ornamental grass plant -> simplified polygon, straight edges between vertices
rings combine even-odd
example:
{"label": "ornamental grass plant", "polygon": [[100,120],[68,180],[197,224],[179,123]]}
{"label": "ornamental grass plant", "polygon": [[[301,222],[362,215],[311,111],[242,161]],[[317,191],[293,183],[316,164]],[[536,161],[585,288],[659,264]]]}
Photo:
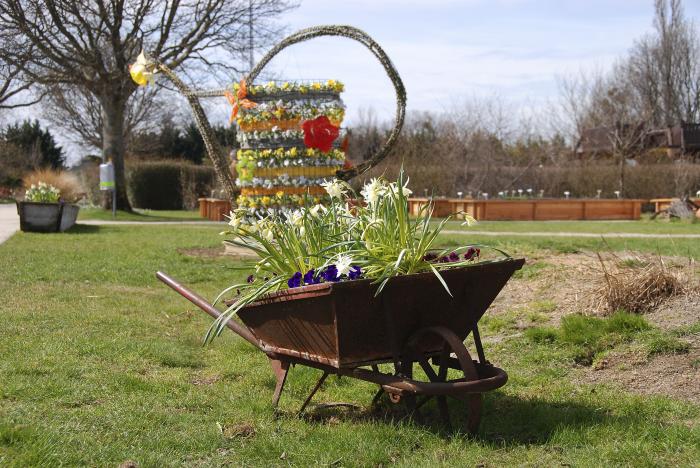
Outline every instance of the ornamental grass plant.
{"label": "ornamental grass plant", "polygon": [[[395,183],[380,177],[373,179],[361,189],[361,200],[346,182],[335,179],[322,184],[330,199],[328,206],[319,204],[294,210],[272,211],[263,216],[256,210],[240,208],[230,213],[230,229],[220,234],[230,236],[226,243],[253,251],[260,259],[241,267],[251,271],[246,282],[232,285],[220,293],[214,303],[220,302],[225,297],[235,296],[233,303],[212,325],[204,340],[209,341],[222,332],[227,321],[241,309],[268,293],[320,283],[368,279],[377,285],[376,295],[380,294],[392,277],[431,271],[440,281],[449,295],[449,289],[440,274],[440,270],[471,265],[480,260],[480,249],[474,245],[451,249],[435,249],[434,245],[437,237],[450,218],[431,224],[433,204],[427,204],[416,217],[410,215],[407,198],[411,193],[405,173],[401,170]],[[466,215],[465,225],[474,221]]]}
{"label": "ornamental grass plant", "polygon": [[[57,202],[59,198],[68,203],[72,203],[77,202],[83,195],[81,185],[76,175],[64,171],[49,169],[38,169],[26,175],[23,179],[24,188],[30,193],[32,186],[38,187],[42,183],[53,187],[58,190],[60,197],[51,202]],[[30,199],[31,194],[24,197],[29,201],[39,201]]]}

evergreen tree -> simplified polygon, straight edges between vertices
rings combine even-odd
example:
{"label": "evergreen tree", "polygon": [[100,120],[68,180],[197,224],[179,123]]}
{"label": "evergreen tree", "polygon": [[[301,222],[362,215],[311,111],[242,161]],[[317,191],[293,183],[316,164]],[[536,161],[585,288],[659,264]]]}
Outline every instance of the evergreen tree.
{"label": "evergreen tree", "polygon": [[4,141],[17,147],[26,154],[27,159],[36,167],[50,167],[54,169],[61,169],[65,167],[65,155],[62,147],[58,146],[48,129],[42,129],[37,120],[31,121],[28,119],[20,123],[12,124],[6,127],[2,135]]}

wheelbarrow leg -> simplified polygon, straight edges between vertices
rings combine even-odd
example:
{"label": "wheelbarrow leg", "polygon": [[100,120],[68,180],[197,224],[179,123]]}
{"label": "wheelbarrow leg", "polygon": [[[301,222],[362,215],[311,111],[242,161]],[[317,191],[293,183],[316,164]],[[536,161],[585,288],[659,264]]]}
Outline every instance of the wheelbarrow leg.
{"label": "wheelbarrow leg", "polygon": [[289,370],[289,361],[282,361],[275,359],[270,359],[270,363],[276,378],[276,385],[272,401],[274,409],[277,407],[282,392],[284,387]]}
{"label": "wheelbarrow leg", "polygon": [[300,416],[304,411],[312,399],[315,394],[320,388],[325,381],[329,374],[328,372],[324,372],[304,402],[298,413]]}

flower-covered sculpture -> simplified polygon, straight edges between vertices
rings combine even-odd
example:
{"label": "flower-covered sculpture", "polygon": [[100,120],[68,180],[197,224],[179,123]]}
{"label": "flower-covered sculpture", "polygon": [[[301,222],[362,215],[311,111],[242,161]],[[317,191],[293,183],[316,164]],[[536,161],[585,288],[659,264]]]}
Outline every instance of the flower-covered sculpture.
{"label": "flower-covered sculpture", "polygon": [[233,106],[232,113],[240,129],[237,135],[239,148],[235,155],[236,159],[237,186],[241,188],[241,194],[237,200],[238,206],[256,212],[273,209],[292,208],[328,201],[329,197],[320,185],[333,178],[339,170],[346,166],[347,137],[341,140],[340,126],[344,117],[345,109],[339,93],[344,89],[343,84],[335,80],[322,82],[300,83],[289,82],[258,84],[247,83],[243,80],[225,95]]}
{"label": "flower-covered sculpture", "polygon": [[304,144],[309,148],[319,149],[323,152],[327,152],[331,150],[333,143],[339,135],[339,128],[333,125],[325,114],[312,120],[307,120],[302,123],[302,127],[304,134]]}

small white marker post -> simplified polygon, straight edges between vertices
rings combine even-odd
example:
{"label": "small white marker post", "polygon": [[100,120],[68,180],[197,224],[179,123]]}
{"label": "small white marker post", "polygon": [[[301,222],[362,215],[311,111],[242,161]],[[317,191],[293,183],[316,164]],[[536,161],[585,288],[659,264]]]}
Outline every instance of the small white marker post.
{"label": "small white marker post", "polygon": [[99,170],[100,178],[100,190],[104,191],[108,190],[112,190],[112,214],[114,219],[116,216],[116,188],[114,172],[114,167],[111,161],[109,161],[106,163],[100,164]]}

